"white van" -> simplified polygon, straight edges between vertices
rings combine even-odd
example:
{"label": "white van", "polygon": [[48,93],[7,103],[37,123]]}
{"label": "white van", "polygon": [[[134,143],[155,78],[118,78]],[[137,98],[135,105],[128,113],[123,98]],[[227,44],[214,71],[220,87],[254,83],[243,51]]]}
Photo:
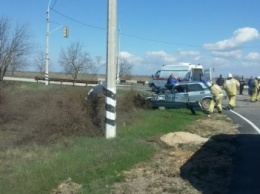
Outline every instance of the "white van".
{"label": "white van", "polygon": [[200,81],[201,75],[204,75],[205,78],[203,67],[202,65],[196,65],[188,63],[176,63],[178,64],[170,65],[166,65],[162,66],[160,70],[159,70],[153,75],[152,75],[150,80],[148,84],[152,89],[154,91],[156,91],[161,88],[165,87],[168,77],[172,74],[179,79],[186,81]]}

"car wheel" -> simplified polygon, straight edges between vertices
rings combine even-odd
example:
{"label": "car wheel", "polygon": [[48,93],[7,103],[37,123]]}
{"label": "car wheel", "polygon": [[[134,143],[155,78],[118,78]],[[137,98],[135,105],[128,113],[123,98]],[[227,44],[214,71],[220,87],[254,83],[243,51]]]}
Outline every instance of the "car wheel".
{"label": "car wheel", "polygon": [[211,99],[207,98],[205,99],[203,99],[201,103],[202,107],[202,109],[207,110],[208,110],[210,103]]}
{"label": "car wheel", "polygon": [[152,91],[155,92],[157,91],[157,89],[155,85],[153,84],[151,87]]}

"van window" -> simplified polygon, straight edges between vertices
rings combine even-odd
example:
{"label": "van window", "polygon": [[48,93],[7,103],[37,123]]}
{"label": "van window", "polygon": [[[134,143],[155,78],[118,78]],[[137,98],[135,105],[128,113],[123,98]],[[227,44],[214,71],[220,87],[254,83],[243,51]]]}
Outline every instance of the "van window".
{"label": "van window", "polygon": [[190,76],[191,72],[189,72],[185,75],[184,80],[189,81],[190,81],[191,74]]}
{"label": "van window", "polygon": [[160,77],[160,75],[161,71],[157,71],[155,75],[155,77]]}
{"label": "van window", "polygon": [[179,77],[183,78],[186,74],[188,72],[186,71],[172,70],[162,70],[160,76],[160,77],[167,78],[172,74],[176,77],[178,78]]}

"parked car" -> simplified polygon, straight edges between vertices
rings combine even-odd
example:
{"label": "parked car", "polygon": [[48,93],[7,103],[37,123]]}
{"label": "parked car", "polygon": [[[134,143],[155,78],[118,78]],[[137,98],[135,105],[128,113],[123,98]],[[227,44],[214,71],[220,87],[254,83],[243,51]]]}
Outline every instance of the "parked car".
{"label": "parked car", "polygon": [[[154,95],[149,99],[151,103],[154,108],[168,108],[181,107],[186,105],[184,104],[188,102],[194,105],[199,105],[196,107],[199,107],[204,110],[207,110],[211,101],[213,96],[210,91],[208,87],[203,83],[198,81],[190,81],[188,82],[180,82],[176,84],[175,85],[172,90],[168,90],[164,89],[160,90],[160,92]],[[226,93],[223,89],[224,97],[225,100],[227,98]]]}

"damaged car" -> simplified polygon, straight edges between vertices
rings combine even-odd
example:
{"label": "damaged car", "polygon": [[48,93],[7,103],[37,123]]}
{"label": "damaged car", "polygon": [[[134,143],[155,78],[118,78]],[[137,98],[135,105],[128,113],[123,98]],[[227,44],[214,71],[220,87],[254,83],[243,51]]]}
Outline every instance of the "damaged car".
{"label": "damaged car", "polygon": [[[174,87],[170,90],[165,89],[165,88],[160,90],[157,94],[155,94],[149,98],[153,108],[174,108],[186,106],[188,102],[189,104],[190,105],[196,107],[194,108],[199,108],[203,110],[207,110],[211,101],[213,96],[210,91],[208,87],[203,83],[199,81],[191,81],[187,82],[183,81],[185,82],[180,82],[174,85]],[[223,100],[227,98],[226,92],[223,89],[224,96]]]}

